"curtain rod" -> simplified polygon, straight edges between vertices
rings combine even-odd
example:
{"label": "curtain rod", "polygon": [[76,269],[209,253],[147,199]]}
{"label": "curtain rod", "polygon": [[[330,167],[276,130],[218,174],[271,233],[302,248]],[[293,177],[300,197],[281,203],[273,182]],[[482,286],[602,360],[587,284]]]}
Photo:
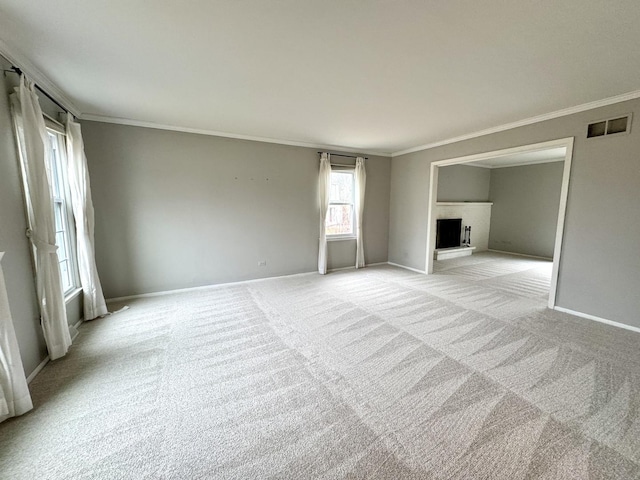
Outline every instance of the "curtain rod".
{"label": "curtain rod", "polygon": [[[351,155],[335,154],[331,154],[330,152],[330,155],[332,156],[336,156],[348,158],[357,158],[357,156]],[[319,150],[318,154],[327,153],[329,153],[329,152],[320,152]],[[369,158],[367,157],[362,157],[366,160]],[[348,165],[351,166],[353,165]]]}
{"label": "curtain rod", "polygon": [[[56,105],[64,111],[64,112],[69,113],[69,110],[60,103],[53,97],[49,93],[44,90],[38,85],[34,83],[35,88],[43,94]],[[23,73],[19,67],[13,66],[11,70],[4,70],[5,73],[14,73],[20,75]]]}
{"label": "curtain rod", "polygon": [[340,164],[335,163],[331,163],[329,164],[333,167],[343,167],[354,168],[355,166],[356,165]]}

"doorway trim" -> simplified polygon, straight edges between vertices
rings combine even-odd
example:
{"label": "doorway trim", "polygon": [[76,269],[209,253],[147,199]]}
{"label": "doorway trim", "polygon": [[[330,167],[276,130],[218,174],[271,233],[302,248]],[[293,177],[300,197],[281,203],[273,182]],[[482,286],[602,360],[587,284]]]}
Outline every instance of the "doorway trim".
{"label": "doorway trim", "polygon": [[556,299],[558,278],[564,231],[571,165],[573,151],[574,137],[568,137],[555,140],[499,150],[453,158],[432,162],[430,167],[429,199],[428,204],[426,261],[425,270],[428,275],[433,273],[433,265],[436,239],[435,208],[437,201],[438,173],[438,167],[469,163],[487,159],[522,153],[534,152],[554,148],[565,147],[566,149],[555,239],[552,273],[548,304],[548,308],[554,308],[556,304]]}

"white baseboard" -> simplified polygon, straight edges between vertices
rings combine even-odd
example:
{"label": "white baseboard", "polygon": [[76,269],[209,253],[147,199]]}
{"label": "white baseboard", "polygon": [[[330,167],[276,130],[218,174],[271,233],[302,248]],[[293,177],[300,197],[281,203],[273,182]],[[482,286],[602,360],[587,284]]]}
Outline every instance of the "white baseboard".
{"label": "white baseboard", "polygon": [[498,250],[492,249],[487,249],[486,251],[497,253],[505,254],[524,257],[538,259],[550,261],[553,261],[553,258],[547,257],[537,256],[531,255],[512,252]]}
{"label": "white baseboard", "polygon": [[355,266],[348,266],[346,267],[341,267],[329,269],[327,269],[327,273],[340,271],[349,270],[355,270]]}
{"label": "white baseboard", "polygon": [[230,282],[178,289],[163,291],[131,295],[106,299],[106,303],[110,303],[130,300],[134,299],[145,298],[168,295],[170,294],[190,292],[204,290],[226,287],[226,286],[244,284],[266,281],[275,278],[303,276],[317,274],[317,271],[293,274],[281,275],[256,279],[242,280],[234,282]]}
{"label": "white baseboard", "polygon": [[[50,361],[50,357],[47,355],[43,360],[34,370],[27,378],[27,383],[31,383],[37,375]],[[83,323],[83,319],[81,317],[72,327],[77,331],[72,338],[72,343],[77,337],[79,332],[77,330],[79,326]]]}
{"label": "white baseboard", "polygon": [[561,312],[566,313],[579,317],[605,324],[624,329],[640,333],[640,328],[632,326],[618,322],[606,319],[592,315],[576,311],[561,307],[555,306],[554,309]]}
{"label": "white baseboard", "polygon": [[71,339],[73,343],[74,340],[75,342],[75,340],[79,334],[78,327],[83,323],[84,319],[81,317],[72,327],[75,332]]}
{"label": "white baseboard", "polygon": [[391,262],[387,262],[387,264],[404,269],[414,272],[422,274],[426,274],[427,273],[423,270],[416,269],[414,268],[399,264]]}
{"label": "white baseboard", "polygon": [[[347,270],[356,270],[355,266],[348,266],[346,267],[342,267],[330,269],[329,268],[328,272],[333,272]],[[370,267],[383,265],[387,265],[389,263],[387,262],[378,262],[376,263],[366,264],[365,267]]]}
{"label": "white baseboard", "polygon": [[45,358],[34,370],[27,378],[27,382],[28,384],[32,382],[33,380],[37,375],[46,365],[50,361],[50,357],[47,355]]}
{"label": "white baseboard", "polygon": [[[178,289],[140,294],[118,297],[106,299],[106,303],[111,303],[135,299],[161,296],[178,293],[182,293],[216,288],[234,285],[251,283],[265,281],[276,278],[303,276],[317,274],[317,271],[293,274],[279,275],[275,276],[255,279],[243,280],[234,282],[230,282]],[[351,269],[355,269],[355,266],[351,267],[351,266],[327,270],[330,272]],[[367,264],[366,266],[386,265],[389,262],[377,262],[379,263]]]}

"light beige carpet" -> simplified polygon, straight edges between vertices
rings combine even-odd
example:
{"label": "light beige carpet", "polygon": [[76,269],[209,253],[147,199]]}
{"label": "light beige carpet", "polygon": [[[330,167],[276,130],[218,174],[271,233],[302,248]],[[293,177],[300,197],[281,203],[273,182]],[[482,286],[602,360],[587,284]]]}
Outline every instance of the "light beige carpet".
{"label": "light beige carpet", "polygon": [[465,261],[451,260],[437,264],[438,275],[426,276],[386,266],[328,274],[295,276],[131,301],[129,311],[83,325],[68,356],[47,366],[31,385],[35,408],[30,414],[0,424],[0,479],[107,479],[136,478],[200,479],[326,478],[401,479],[640,478],[640,335],[545,309],[551,263],[495,254],[479,254]]}

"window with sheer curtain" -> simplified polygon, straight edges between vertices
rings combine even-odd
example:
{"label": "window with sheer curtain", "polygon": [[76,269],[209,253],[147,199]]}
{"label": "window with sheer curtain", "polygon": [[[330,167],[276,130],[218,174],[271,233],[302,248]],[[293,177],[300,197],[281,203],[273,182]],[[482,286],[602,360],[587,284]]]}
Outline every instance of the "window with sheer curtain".
{"label": "window with sheer curtain", "polygon": [[[65,355],[72,343],[70,329],[67,323],[66,309],[57,252],[53,192],[54,175],[50,139],[36,92],[36,86],[21,73],[19,86],[11,96],[11,107],[19,153],[25,197],[25,209],[27,214],[29,228],[26,233],[33,247],[33,254],[36,278],[36,290],[41,318],[41,324],[50,359],[55,360]],[[57,124],[50,130],[64,132],[64,127]],[[60,154],[61,147],[58,141]]]}
{"label": "window with sheer curtain", "polygon": [[329,206],[325,223],[327,239],[332,239],[355,238],[355,176],[353,170],[340,170],[332,169],[331,174],[329,198]]}
{"label": "window with sheer curtain", "polygon": [[51,173],[51,189],[55,220],[55,233],[58,259],[63,292],[66,296],[77,288],[75,257],[73,253],[74,247],[72,229],[72,211],[68,202],[69,190],[66,172],[66,152],[64,135],[52,129],[47,128],[48,143],[47,147],[50,151],[48,168]]}

